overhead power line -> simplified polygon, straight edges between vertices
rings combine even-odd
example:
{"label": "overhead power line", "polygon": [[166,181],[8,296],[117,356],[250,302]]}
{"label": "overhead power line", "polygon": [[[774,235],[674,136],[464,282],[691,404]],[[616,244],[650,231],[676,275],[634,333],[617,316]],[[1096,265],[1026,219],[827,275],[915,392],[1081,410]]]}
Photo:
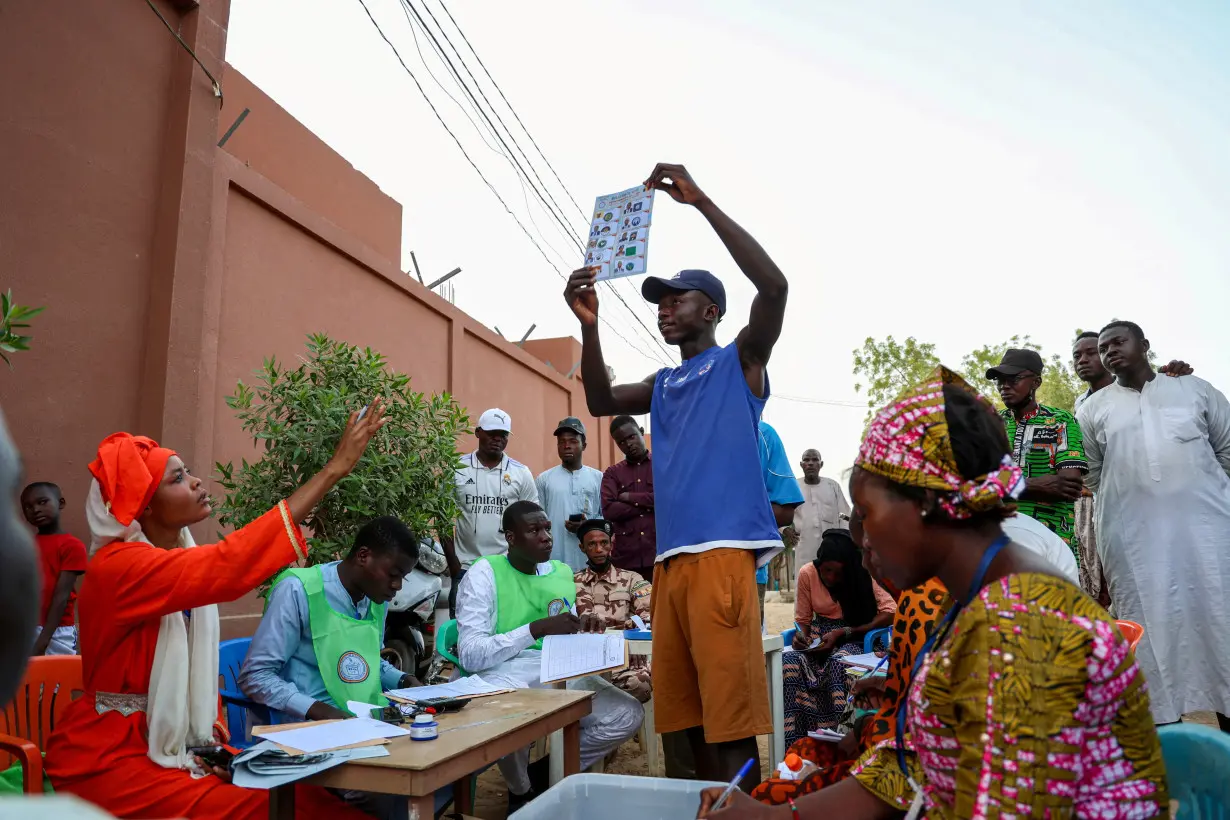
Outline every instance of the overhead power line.
{"label": "overhead power line", "polygon": [[[464,157],[493,195],[559,277],[566,280],[566,276],[548,257],[542,247],[516,215],[470,156],[458,138],[445,121],[427,94],[421,83],[402,57],[394,44],[389,39],[372,14],[364,0],[358,0],[372,24],[392,51],[404,70],[414,83],[419,92],[440,124],[448,133]],[[647,359],[653,361],[656,357],[646,353],[644,349],[633,343],[608,321],[607,326],[631,348]]]}

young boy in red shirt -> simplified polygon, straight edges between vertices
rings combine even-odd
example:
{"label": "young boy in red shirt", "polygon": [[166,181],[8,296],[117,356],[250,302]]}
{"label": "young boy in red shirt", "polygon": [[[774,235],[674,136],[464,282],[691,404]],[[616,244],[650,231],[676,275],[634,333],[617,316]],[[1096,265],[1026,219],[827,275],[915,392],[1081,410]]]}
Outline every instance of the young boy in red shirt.
{"label": "young boy in red shirt", "polygon": [[87,552],[84,544],[74,536],[62,531],[59,517],[66,503],[59,487],[49,482],[36,482],[26,487],[21,496],[22,509],[27,522],[37,530],[36,541],[39,554],[43,582],[39,625],[32,655],[77,655],[77,634],[74,615],[76,594],[74,588],[79,578],[86,570]]}

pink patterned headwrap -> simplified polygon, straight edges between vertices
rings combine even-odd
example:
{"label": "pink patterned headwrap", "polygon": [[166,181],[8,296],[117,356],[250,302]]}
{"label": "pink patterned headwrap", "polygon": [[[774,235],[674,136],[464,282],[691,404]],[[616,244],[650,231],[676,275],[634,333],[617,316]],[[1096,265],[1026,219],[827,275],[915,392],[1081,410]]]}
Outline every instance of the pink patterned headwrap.
{"label": "pink patterned headwrap", "polygon": [[964,519],[1002,505],[1009,499],[1017,497],[1024,488],[1023,471],[1006,454],[998,471],[969,480],[962,477],[956,463],[948,432],[943,389],[945,385],[951,385],[967,391],[987,405],[987,412],[994,412],[990,404],[954,372],[940,365],[927,381],[910,389],[876,414],[864,436],[855,466],[899,484],[939,491],[939,506],[953,519]]}

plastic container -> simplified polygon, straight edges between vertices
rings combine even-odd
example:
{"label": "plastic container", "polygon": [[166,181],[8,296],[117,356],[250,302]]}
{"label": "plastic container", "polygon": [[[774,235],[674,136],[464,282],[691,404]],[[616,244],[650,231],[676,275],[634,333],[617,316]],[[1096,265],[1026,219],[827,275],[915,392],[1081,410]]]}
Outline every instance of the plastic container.
{"label": "plastic container", "polygon": [[726,787],[725,783],[631,776],[627,775],[583,773],[567,777],[512,815],[509,820],[619,820],[677,820],[695,817],[700,804],[700,791],[711,786]]}

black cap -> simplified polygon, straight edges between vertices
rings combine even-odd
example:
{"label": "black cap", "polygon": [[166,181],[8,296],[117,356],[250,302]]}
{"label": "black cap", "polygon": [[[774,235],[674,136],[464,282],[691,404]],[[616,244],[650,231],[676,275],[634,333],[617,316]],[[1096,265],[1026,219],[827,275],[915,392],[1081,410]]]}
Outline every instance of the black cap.
{"label": "black cap", "polygon": [[649,276],[642,283],[642,295],[647,301],[657,304],[669,292],[701,291],[719,307],[719,316],[723,316],[726,311],[726,297],[724,287],[719,279],[709,272],[702,270],[683,270],[670,279]]}
{"label": "black cap", "polygon": [[1010,348],[1005,351],[1000,364],[986,371],[986,379],[993,380],[1005,376],[1010,377],[1028,371],[1041,376],[1044,370],[1044,365],[1041,355],[1035,350]]}
{"label": "black cap", "polygon": [[610,521],[599,518],[585,520],[578,529],[577,534],[578,539],[583,542],[585,535],[591,531],[601,531],[610,536],[613,534],[613,527]]}
{"label": "black cap", "polygon": [[558,422],[554,435],[558,436],[561,432],[566,431],[574,432],[582,437],[586,437],[586,431],[582,422],[577,417],[568,417]]}

